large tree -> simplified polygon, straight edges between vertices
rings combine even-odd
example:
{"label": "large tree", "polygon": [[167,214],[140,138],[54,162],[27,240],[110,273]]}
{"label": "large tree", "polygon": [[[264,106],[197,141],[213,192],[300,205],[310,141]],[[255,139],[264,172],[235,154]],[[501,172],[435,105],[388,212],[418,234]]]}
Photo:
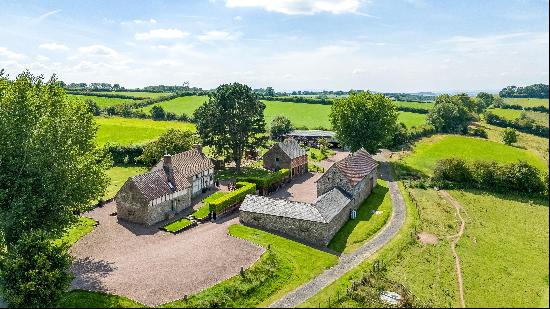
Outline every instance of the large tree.
{"label": "large tree", "polygon": [[330,115],[330,120],[340,142],[349,147],[353,152],[363,147],[370,152],[375,152],[381,147],[388,146],[391,141],[393,135],[397,129],[397,108],[392,101],[381,94],[375,94],[368,92],[362,92],[360,93],[353,93],[348,97],[343,99],[339,99],[334,102]]}
{"label": "large tree", "polygon": [[281,139],[284,135],[291,132],[294,128],[291,122],[287,117],[283,116],[277,116],[271,121],[270,132],[271,138],[277,140]]}
{"label": "large tree", "polygon": [[427,116],[427,121],[436,128],[439,132],[450,133],[466,133],[468,126],[475,118],[473,114],[474,109],[470,99],[467,98],[463,95],[457,95],[451,96],[447,94],[437,96],[434,107]]}
{"label": "large tree", "polygon": [[[108,183],[105,171],[111,163],[107,153],[95,145],[94,138],[97,127],[86,103],[81,100],[68,97],[53,77],[47,83],[40,77],[35,77],[28,73],[22,73],[13,82],[0,77],[0,242],[0,262],[5,261],[5,255],[10,256],[22,239],[27,233],[39,231],[46,237],[53,239],[60,237],[67,228],[77,220],[75,213],[88,209],[90,205],[101,197]],[[22,278],[31,278],[21,273]]]}
{"label": "large tree", "polygon": [[185,131],[174,129],[170,129],[157,139],[157,140],[150,142],[144,146],[142,156],[136,158],[145,164],[151,166],[157,163],[162,158],[165,153],[173,154],[185,151],[191,149],[191,148],[196,140],[195,134],[189,131]]}
{"label": "large tree", "polygon": [[264,114],[265,104],[258,100],[250,87],[237,83],[220,85],[209,97],[209,100],[195,111],[194,116],[198,132],[205,145],[211,146],[216,154],[229,158],[235,162],[237,171],[240,171],[241,163],[242,158],[246,149],[252,149],[264,144],[267,138],[264,134],[266,132]]}

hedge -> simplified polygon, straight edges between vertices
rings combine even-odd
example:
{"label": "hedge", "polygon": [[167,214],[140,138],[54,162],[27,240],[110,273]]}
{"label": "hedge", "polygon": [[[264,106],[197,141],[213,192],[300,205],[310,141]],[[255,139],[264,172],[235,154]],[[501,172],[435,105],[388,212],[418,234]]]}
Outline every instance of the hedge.
{"label": "hedge", "polygon": [[547,190],[546,179],[546,174],[541,176],[541,171],[537,168],[523,161],[512,163],[501,164],[494,161],[476,161],[468,162],[464,160],[456,158],[450,158],[448,159],[438,160],[434,169],[434,173],[433,180],[438,184],[444,186],[447,182],[458,184],[463,186],[491,190],[489,191],[505,192],[514,191],[522,193],[538,193],[546,194]]}
{"label": "hedge", "polygon": [[104,147],[106,147],[107,151],[111,154],[114,164],[115,165],[133,164],[137,164],[141,163],[136,159],[143,154],[143,145],[126,145],[108,144]]}
{"label": "hedge", "polygon": [[549,138],[549,128],[539,124],[535,123],[532,119],[528,117],[522,118],[518,118],[512,121],[502,118],[497,115],[490,112],[486,112],[485,115],[486,122],[493,125],[506,128],[509,127],[514,128],[521,132],[527,133],[542,137]]}
{"label": "hedge", "polygon": [[499,108],[506,109],[523,110],[541,112],[545,113],[549,113],[549,109],[547,107],[543,106],[525,106],[514,104],[508,104],[504,103],[502,104],[495,104],[494,106]]}
{"label": "hedge", "polygon": [[288,169],[281,169],[281,170],[274,172],[267,176],[244,176],[236,177],[236,182],[246,182],[255,184],[259,188],[267,188],[274,184],[281,182],[284,178],[289,176],[290,173]]}
{"label": "hedge", "polygon": [[195,223],[190,220],[186,218],[182,218],[178,220],[177,220],[166,225],[162,228],[165,230],[172,233],[176,233],[195,224]]}
{"label": "hedge", "polygon": [[256,194],[256,184],[252,183],[244,182],[237,182],[236,185],[237,189],[233,191],[229,192],[217,199],[208,203],[210,212],[218,212],[224,209],[234,205],[244,200],[245,196],[249,194]]}

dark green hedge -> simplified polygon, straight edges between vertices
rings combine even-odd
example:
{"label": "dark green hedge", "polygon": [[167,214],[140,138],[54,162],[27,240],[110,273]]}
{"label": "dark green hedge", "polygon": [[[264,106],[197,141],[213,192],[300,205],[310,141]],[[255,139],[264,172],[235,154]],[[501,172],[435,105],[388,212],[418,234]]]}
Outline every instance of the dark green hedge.
{"label": "dark green hedge", "polygon": [[514,128],[521,132],[527,133],[542,137],[549,138],[549,128],[542,125],[538,124],[532,119],[528,117],[518,118],[512,121],[503,118],[490,112],[485,112],[485,118],[487,123],[504,128],[509,127]]}
{"label": "dark green hedge", "polygon": [[245,196],[249,194],[256,194],[256,184],[252,183],[242,182],[237,182],[236,184],[237,190],[231,191],[217,199],[213,201],[209,202],[210,212],[215,211],[213,212],[218,212],[224,209],[232,206],[244,200]]}
{"label": "dark green hedge", "polygon": [[272,173],[266,176],[245,176],[237,177],[236,180],[238,182],[244,182],[253,183],[259,188],[267,188],[274,184],[281,182],[284,178],[289,176],[289,169],[282,169]]}
{"label": "dark green hedge", "polygon": [[484,189],[491,191],[504,192],[513,191],[523,193],[537,194],[541,193],[546,194],[547,190],[547,175],[543,175],[539,169],[523,161],[503,164],[492,161],[473,161],[469,162],[458,158],[450,158],[437,161],[434,171],[433,181],[443,186],[447,183],[454,183],[463,186]]}
{"label": "dark green hedge", "polygon": [[137,164],[141,163],[137,158],[142,155],[143,151],[143,145],[124,145],[108,144],[105,146],[107,150],[111,155],[114,163],[114,165]]}

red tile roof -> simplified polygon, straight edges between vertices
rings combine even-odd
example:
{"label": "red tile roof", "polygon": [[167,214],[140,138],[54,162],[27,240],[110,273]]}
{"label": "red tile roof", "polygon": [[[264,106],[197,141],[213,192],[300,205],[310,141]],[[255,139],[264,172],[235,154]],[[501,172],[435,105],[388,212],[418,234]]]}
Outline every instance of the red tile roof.
{"label": "red tile roof", "polygon": [[361,149],[342,160],[338,162],[334,163],[334,166],[339,169],[353,187],[363,179],[363,178],[370,174],[371,172],[377,168],[378,162],[365,150],[362,147]]}

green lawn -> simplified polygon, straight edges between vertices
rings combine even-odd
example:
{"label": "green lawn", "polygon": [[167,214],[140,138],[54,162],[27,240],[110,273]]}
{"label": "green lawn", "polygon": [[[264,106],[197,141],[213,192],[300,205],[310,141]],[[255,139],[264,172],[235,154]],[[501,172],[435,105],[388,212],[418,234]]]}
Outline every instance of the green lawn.
{"label": "green lawn", "polygon": [[321,161],[325,159],[334,155],[335,151],[331,149],[327,149],[327,151],[323,154],[319,149],[312,147],[308,147],[307,151],[308,159],[317,162]]}
{"label": "green lawn", "polygon": [[[489,109],[489,111],[505,119],[512,121],[520,117],[522,111],[520,110],[507,109],[497,108],[492,108],[494,109]],[[531,111],[525,111],[525,113],[528,117],[533,119],[537,123],[544,126],[549,127],[549,115],[546,113]]]}
{"label": "green lawn", "polygon": [[[378,184],[373,190],[371,194],[363,203],[358,210],[356,219],[348,221],[335,235],[327,247],[339,252],[349,253],[355,251],[384,226],[391,214],[391,199],[387,185],[384,180],[379,179]],[[375,214],[376,211],[380,211],[382,213]]]}
{"label": "green lawn", "polygon": [[175,233],[193,224],[194,223],[190,220],[186,218],[181,218],[181,219],[174,221],[164,226],[163,229],[164,229],[169,232],[174,233]]}
{"label": "green lawn", "polygon": [[399,114],[398,121],[406,125],[407,128],[417,127],[421,125],[426,124],[427,114],[423,114],[407,112],[400,111]]}
{"label": "green lawn", "polygon": [[230,235],[242,238],[265,247],[270,246],[270,248],[249,270],[245,271],[245,276],[237,275],[197,294],[190,297],[187,301],[181,300],[164,305],[164,307],[265,307],[314,277],[337,262],[337,257],[328,253],[314,249],[305,245],[276,235],[252,228],[240,225],[233,225],[229,227]]}
{"label": "green lawn", "polygon": [[55,241],[58,243],[67,243],[69,247],[75,243],[81,238],[92,231],[96,225],[96,221],[90,218],[80,216],[78,219],[77,223],[67,230],[64,236]]}
{"label": "green lawn", "polygon": [[504,98],[504,102],[508,104],[521,105],[525,107],[531,107],[544,106],[548,108],[549,106],[549,99],[528,98]]}
{"label": "green lawn", "polygon": [[167,112],[171,112],[177,115],[185,114],[192,117],[193,112],[205,102],[208,100],[208,96],[184,96],[152,105],[142,108],[143,112],[149,113],[154,106],[160,106]]}
{"label": "green lawn", "polygon": [[110,177],[110,182],[103,197],[103,201],[108,199],[113,198],[118,191],[127,180],[129,177],[137,175],[145,172],[148,170],[144,167],[138,166],[116,166],[111,168],[105,173]]}
{"label": "green lawn", "polygon": [[429,175],[434,167],[437,160],[453,157],[458,157],[467,160],[493,160],[499,162],[515,162],[519,160],[524,160],[543,170],[547,169],[545,161],[541,158],[533,151],[517,148],[492,141],[478,138],[454,135],[436,135],[429,138],[424,138],[415,144],[413,153],[408,156],[403,160],[405,164],[422,172]]}
{"label": "green lawn", "polygon": [[99,129],[97,133],[96,140],[100,145],[107,143],[112,143],[124,145],[137,144],[141,144],[155,139],[171,128],[183,130],[195,130],[194,124],[175,121],[156,121],[148,119],[123,118],[119,117],[96,117],[96,122],[99,126]]}
{"label": "green lawn", "polygon": [[113,98],[104,97],[92,96],[78,95],[74,95],[68,94],[68,96],[73,97],[75,97],[83,100],[90,99],[94,101],[98,104],[99,107],[104,107],[113,106],[128,102],[132,102],[136,100],[131,99]]}
{"label": "green lawn", "polygon": [[118,94],[126,96],[136,97],[149,98],[157,98],[159,97],[171,95],[173,93],[162,92],[158,93],[152,92],[147,92],[134,91],[130,92],[98,92],[96,93],[107,94]]}
{"label": "green lawn", "polygon": [[67,293],[67,294],[57,305],[58,308],[145,308],[146,306],[124,297],[120,296],[97,292],[94,292],[82,290],[74,290]]}
{"label": "green lawn", "polygon": [[461,261],[467,307],[548,307],[549,243],[549,212],[547,199],[522,198],[511,195],[494,195],[472,190],[464,192],[455,190],[449,193],[464,206],[463,216],[466,222],[465,233],[459,242],[457,248]]}

